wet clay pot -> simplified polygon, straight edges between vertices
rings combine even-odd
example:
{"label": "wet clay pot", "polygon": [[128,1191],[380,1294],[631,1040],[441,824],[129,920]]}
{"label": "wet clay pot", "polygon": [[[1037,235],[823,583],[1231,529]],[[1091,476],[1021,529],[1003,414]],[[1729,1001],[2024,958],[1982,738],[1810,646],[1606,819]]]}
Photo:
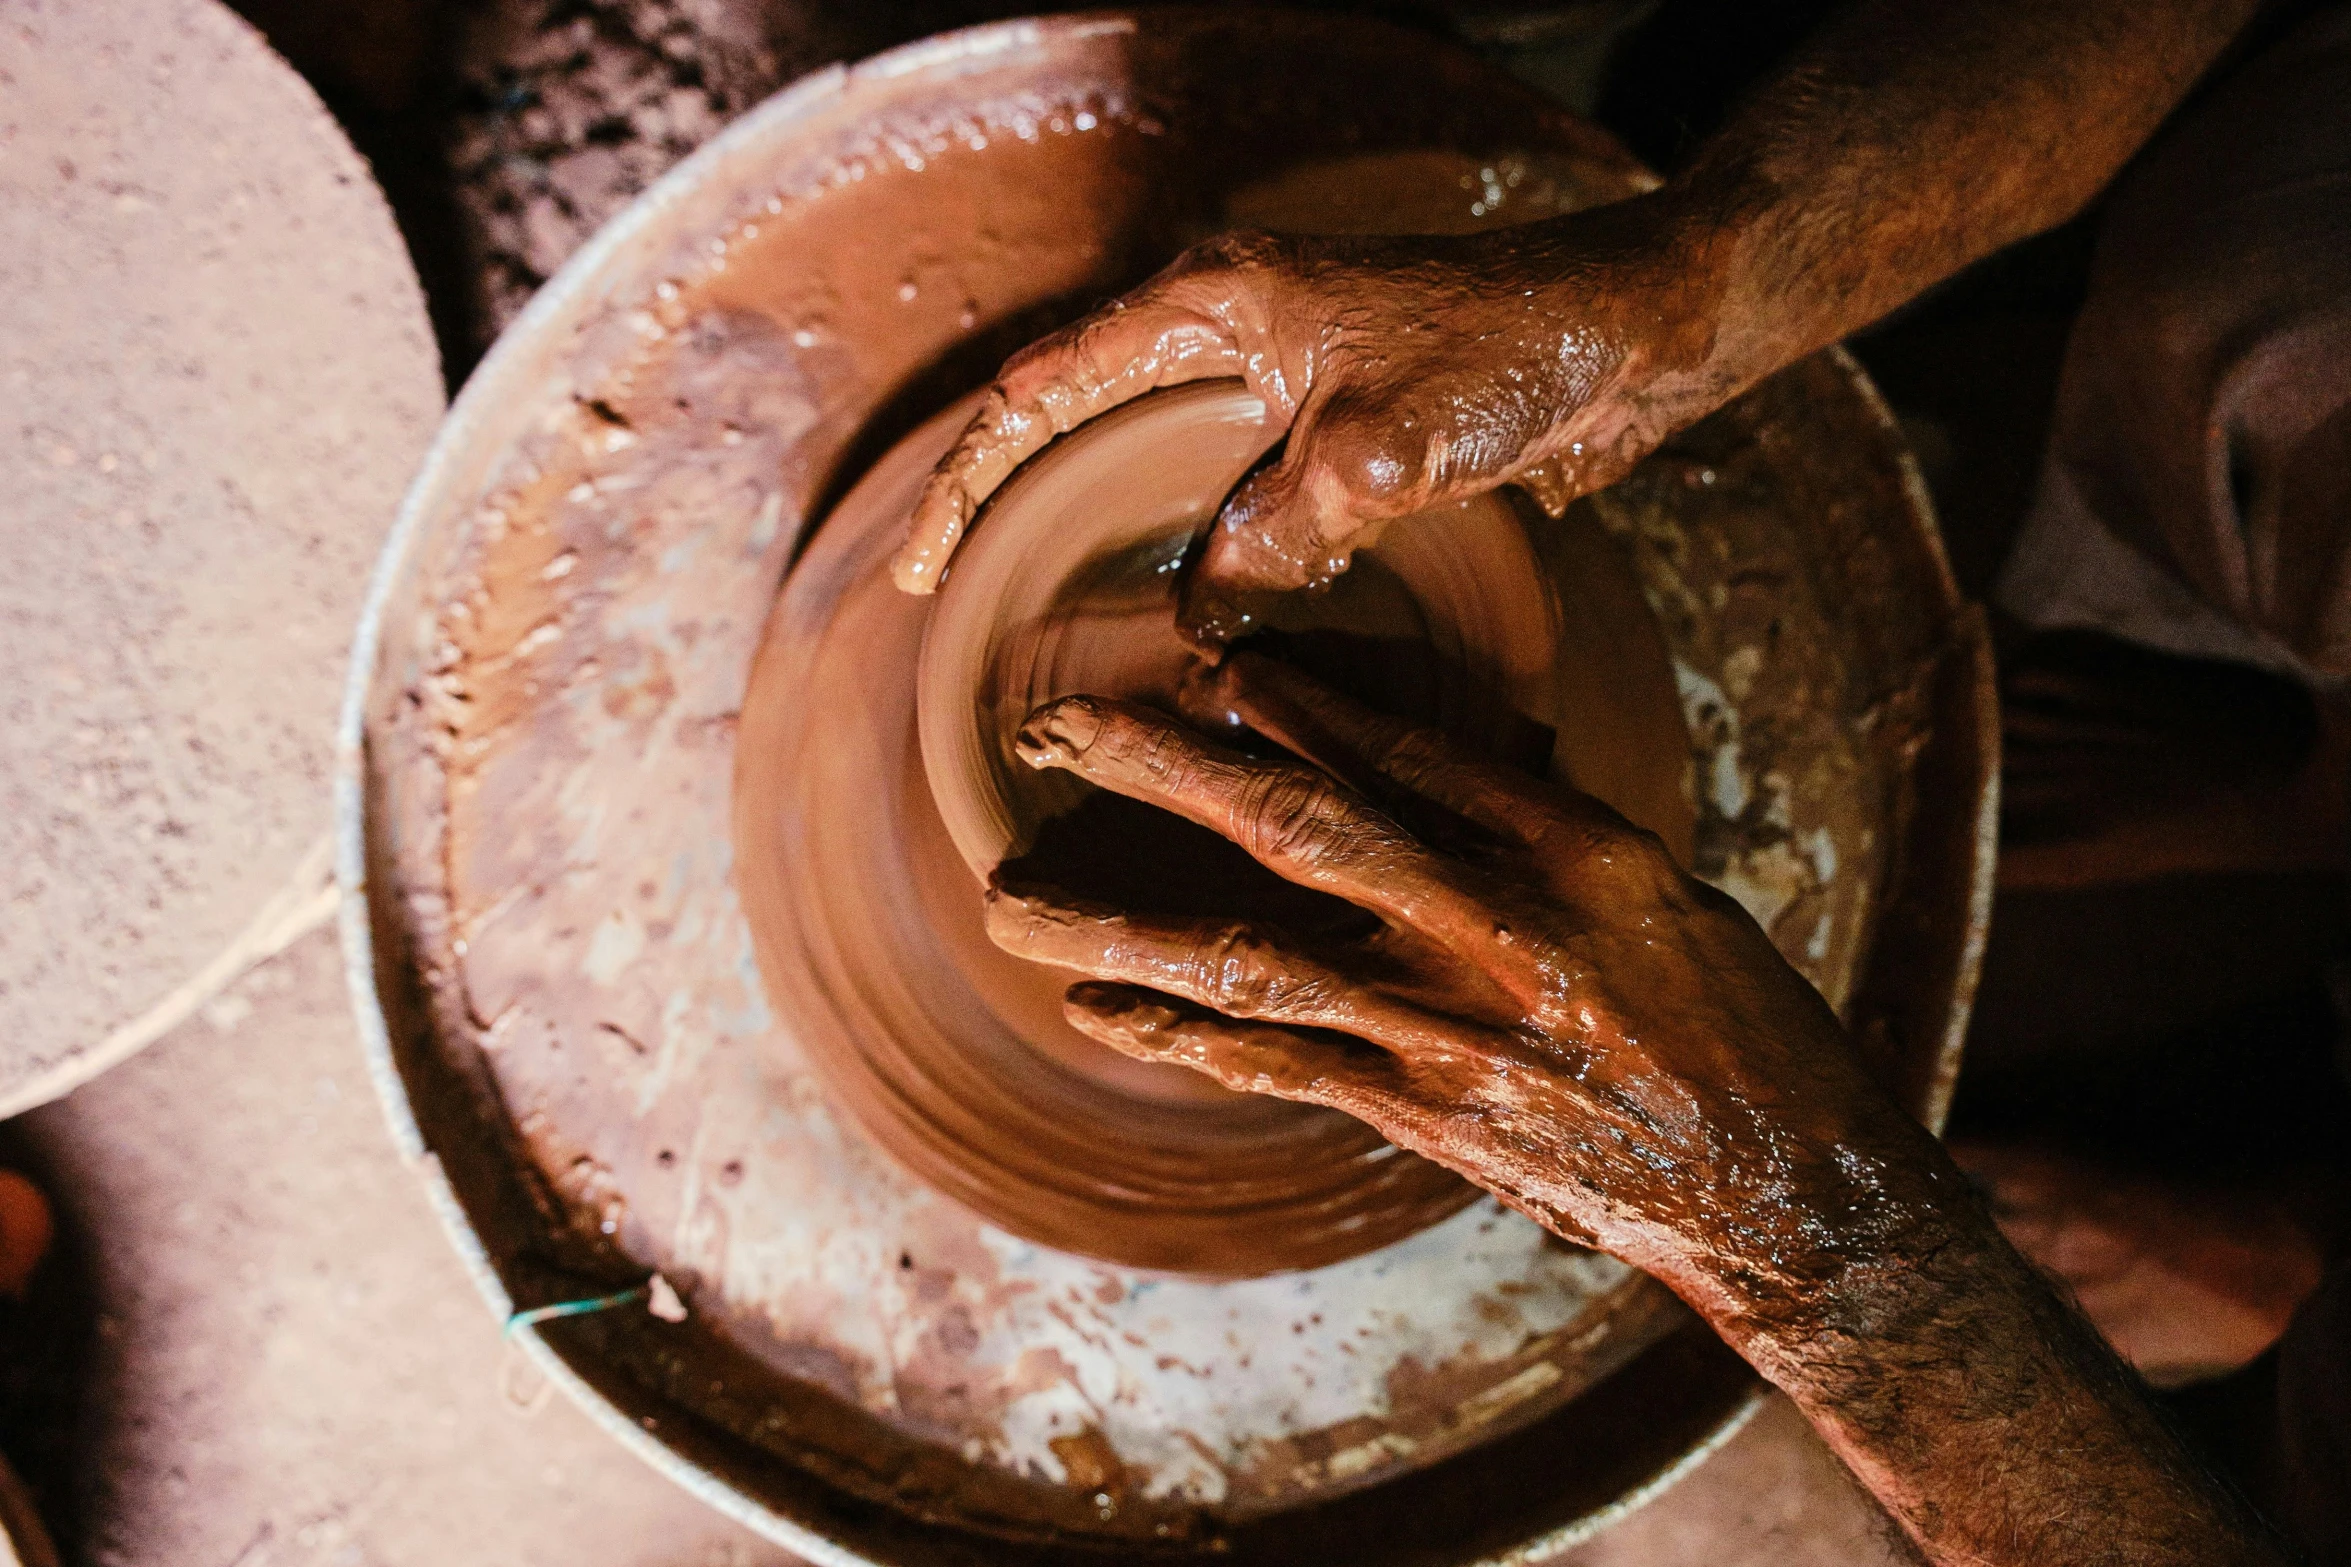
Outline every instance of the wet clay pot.
{"label": "wet clay pot", "polygon": [[[663,181],[550,284],[467,387],[408,503],[364,620],[343,740],[345,931],[386,1103],[499,1310],[607,1294],[659,1272],[689,1309],[674,1323],[630,1307],[545,1324],[530,1351],[613,1432],[716,1504],[811,1560],[928,1563],[1195,1553],[1248,1561],[1473,1562],[1562,1546],[1655,1492],[1752,1405],[1753,1377],[1658,1287],[1431,1173],[1406,1203],[1361,1168],[1394,1164],[1362,1130],[1062,1051],[1032,1022],[1053,978],[988,966],[974,874],[1005,847],[1033,847],[1060,807],[987,782],[1002,724],[1041,687],[1108,667],[1019,634],[1070,629],[1148,587],[1160,535],[1072,540],[1052,570],[991,561],[987,515],[940,600],[903,599],[878,578],[910,482],[1001,354],[1228,225],[1421,231],[1503,223],[1626,195],[1647,177],[1601,135],[1428,37],[1363,22],[1273,13],[1157,11],[990,26],[812,78],[759,108]],[[1834,354],[1793,369],[1558,521],[1496,496],[1476,529],[1513,566],[1471,574],[1543,623],[1542,657],[1497,672],[1496,637],[1455,635],[1476,680],[1425,683],[1433,717],[1518,712],[1562,731],[1549,765],[1651,819],[1694,869],[1745,901],[1924,1120],[1941,1119],[1987,904],[1991,706],[1981,626],[1956,600],[1913,470],[1859,371]],[[1203,1202],[1201,1172],[1288,1139],[1375,1218],[1336,1243],[1301,1213],[1252,1227],[1246,1194]],[[1247,421],[1232,388],[1209,385],[1075,433],[1032,477],[1070,485],[1137,420]],[[957,1158],[990,1138],[1019,1150],[1081,1111],[1123,1136],[1131,1182],[1050,1178],[1069,1159]],[[1425,652],[1467,622],[1402,525],[1381,546]],[[1154,516],[1170,537],[1215,503],[1206,476]],[[891,1121],[888,1093],[948,1067],[965,1073]],[[1018,1138],[1003,1127],[1044,1082],[1061,1097]]]}
{"label": "wet clay pot", "polygon": [[[1196,659],[1174,624],[1177,570],[1197,530],[1280,435],[1263,404],[1235,380],[1154,394],[1089,423],[1040,453],[985,510],[936,600],[908,598],[884,571],[921,483],[971,410],[965,398],[903,440],[833,509],[790,574],[755,669],[738,738],[737,878],[771,1000],[833,1100],[910,1172],[1022,1239],[1127,1266],[1231,1278],[1315,1268],[1381,1249],[1463,1208],[1475,1190],[1338,1113],[1228,1092],[1193,1072],[1133,1062],[1083,1038],[1059,1016],[1066,975],[1006,956],[985,939],[976,894],[1001,860],[1118,906],[1270,920],[1293,932],[1359,918],[1352,908],[1277,881],[1206,830],[1017,763],[1010,741],[1035,705],[1079,690],[1172,706]],[[1473,751],[1511,755],[1598,791],[1691,857],[1690,749],[1670,658],[1627,558],[1588,517],[1554,522],[1503,490],[1396,523],[1333,587],[1277,605],[1271,638],[1378,706],[1443,727]],[[858,692],[894,721],[843,725],[825,691]]]}

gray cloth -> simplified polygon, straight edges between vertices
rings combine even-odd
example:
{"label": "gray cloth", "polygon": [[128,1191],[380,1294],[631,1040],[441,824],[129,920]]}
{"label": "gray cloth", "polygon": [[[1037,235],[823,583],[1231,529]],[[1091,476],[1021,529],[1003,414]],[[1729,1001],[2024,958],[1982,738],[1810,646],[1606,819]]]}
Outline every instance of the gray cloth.
{"label": "gray cloth", "polygon": [[[2167,131],[2118,183],[2099,233],[2089,298],[2069,340],[2040,495],[1998,589],[2003,606],[2031,626],[2090,627],[2171,652],[2262,665],[2331,688],[2351,680],[2351,5],[2323,10],[2217,87]],[[2326,1284],[2295,1318],[2278,1348],[2278,1429],[2282,1493],[2268,1501],[2314,1564],[2351,1567],[2351,1259],[2339,1258]]]}
{"label": "gray cloth", "polygon": [[2332,6],[2225,81],[2161,137],[2119,182],[2100,230],[2089,297],[2069,342],[2040,499],[2000,585],[2001,604],[2029,624],[2093,626],[2170,651],[2254,662],[2331,684],[2351,676],[2351,7]]}

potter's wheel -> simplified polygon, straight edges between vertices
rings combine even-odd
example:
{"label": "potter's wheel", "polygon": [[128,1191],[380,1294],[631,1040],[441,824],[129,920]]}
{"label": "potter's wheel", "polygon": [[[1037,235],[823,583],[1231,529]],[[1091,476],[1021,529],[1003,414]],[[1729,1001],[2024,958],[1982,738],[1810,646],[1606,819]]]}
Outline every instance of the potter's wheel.
{"label": "potter's wheel", "polygon": [[[555,282],[470,384],[407,508],[363,633],[346,784],[349,934],[396,1120],[436,1162],[460,1236],[500,1307],[597,1295],[659,1270],[687,1299],[683,1324],[620,1311],[550,1325],[535,1351],[617,1435],[802,1555],[834,1560],[990,1560],[983,1537],[1021,1537],[1038,1560],[1143,1544],[1267,1559],[1460,1560],[1585,1531],[1677,1471],[1750,1397],[1749,1375],[1649,1283],[1481,1200],[1375,1248],[1174,1274],[1100,1259],[1108,1244],[1053,1244],[873,1131],[780,966],[765,897],[817,940],[872,890],[811,868],[913,842],[929,777],[901,684],[922,660],[923,604],[877,598],[866,631],[828,652],[893,534],[873,490],[919,459],[924,428],[1012,347],[1229,221],[1471,227],[1622,193],[1640,176],[1598,136],[1421,36],[1324,17],[1160,12],[980,29],[812,80],[760,109],[666,180]],[[1883,413],[1846,363],[1800,366],[1559,524],[1523,523],[1541,581],[1600,584],[1559,617],[1555,673],[1615,669],[1644,637],[1686,739],[1674,786],[1693,867],[1742,898],[1933,1119],[1971,980],[1985,772],[1982,661]],[[770,745],[828,744],[853,802],[794,820],[754,786]],[[905,1016],[874,984],[981,991],[982,1012],[1018,1009],[947,961],[848,965],[826,1004]],[[869,664],[868,695],[795,712],[815,687],[775,673],[798,656]],[[1577,696],[1593,733],[1655,733],[1656,706],[1607,679]],[[1108,1083],[1080,1069],[1079,1090],[1248,1118],[1182,1087]],[[971,816],[917,847],[968,895]],[[958,572],[986,576],[984,519]]]}

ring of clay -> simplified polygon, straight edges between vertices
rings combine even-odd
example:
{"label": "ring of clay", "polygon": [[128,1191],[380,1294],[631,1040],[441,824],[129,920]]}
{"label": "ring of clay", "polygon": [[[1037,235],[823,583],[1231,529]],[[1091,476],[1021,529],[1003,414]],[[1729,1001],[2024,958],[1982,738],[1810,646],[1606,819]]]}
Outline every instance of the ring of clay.
{"label": "ring of clay", "polygon": [[[1189,543],[1282,432],[1243,383],[1225,379],[1158,393],[1085,424],[1026,465],[987,506],[956,558],[924,636],[916,702],[924,762],[943,822],[964,860],[983,881],[999,862],[1032,848],[1040,829],[1093,791],[1066,773],[1034,771],[1016,760],[1011,741],[1029,711],[1060,695],[1125,696],[1173,711],[1176,685],[1197,659],[1174,625],[1175,581]],[[1504,751],[1517,714],[1550,724],[1560,611],[1510,500],[1492,493],[1401,521],[1331,588],[1276,603],[1273,625],[1293,638],[1323,638],[1343,678],[1378,687],[1377,705],[1413,709],[1476,751]]]}
{"label": "ring of clay", "polygon": [[[983,519],[930,635],[934,601],[904,596],[885,572],[922,480],[963,422],[961,405],[906,438],[842,500],[788,580],[753,686],[801,693],[743,774],[762,861],[780,877],[779,895],[749,909],[773,995],[836,1098],[901,1164],[1011,1232],[1053,1247],[1135,1266],[1233,1277],[1318,1266],[1390,1244],[1475,1200],[1472,1188],[1337,1112],[1234,1094],[1181,1068],[1129,1061],[1080,1036],[1061,1018],[1059,996],[1071,977],[1003,954],[985,936],[973,873],[991,870],[1007,845],[1002,740],[1055,672],[1109,694],[1146,695],[1184,660],[1172,624],[1171,580],[1144,568],[1158,605],[1136,637],[1134,582],[1085,573],[1087,563],[1173,553],[1269,441],[1257,401],[1223,386],[1159,399],[1090,426],[1043,456]],[[1059,532],[1062,501],[1084,501],[1105,472],[1130,465],[1139,443],[1153,451],[1152,480],[1140,502],[1088,529]],[[923,726],[968,749],[960,773],[924,766]],[[1021,795],[1025,820],[1054,797],[1049,788]],[[930,718],[919,721],[918,667],[930,677]],[[860,692],[855,721],[827,694]],[[1043,670],[1007,651],[1045,652]],[[1140,644],[1131,668],[1110,667]]]}
{"label": "ring of clay", "polygon": [[[749,706],[777,717],[743,772],[758,858],[778,883],[750,912],[774,998],[838,1102],[900,1163],[1010,1232],[1056,1248],[1129,1265],[1230,1277],[1320,1266],[1393,1243],[1471,1202],[1472,1189],[1333,1111],[1235,1094],[1182,1068],[1128,1060],[1081,1036],[1060,1016],[1068,975],[1007,956],[985,938],[976,884],[1014,854],[1066,889],[1116,905],[1222,918],[1253,917],[1308,938],[1363,918],[1346,904],[1281,883],[1204,828],[1018,762],[1009,742],[1028,712],[1049,698],[1085,691],[1167,707],[1194,656],[1175,628],[1176,569],[1191,539],[1280,434],[1260,400],[1234,380],[1156,393],[1086,424],[1034,457],[983,511],[934,601],[897,593],[884,571],[922,482],[970,412],[967,399],[904,439],[845,497],[788,579]],[[1498,492],[1398,521],[1327,591],[1292,596],[1273,612],[1273,629],[1322,673],[1393,713],[1439,726],[1472,750],[1499,754],[1530,733],[1573,732],[1551,761],[1609,758],[1647,776],[1631,797],[1677,802],[1685,747],[1661,644],[1612,635],[1596,668],[1562,669],[1562,646],[1575,640],[1516,498]],[[1651,689],[1647,729],[1568,699],[1596,671],[1609,690]],[[1564,584],[1582,604],[1610,597],[1604,570],[1588,562]],[[1620,616],[1646,617],[1630,579],[1614,584]]]}

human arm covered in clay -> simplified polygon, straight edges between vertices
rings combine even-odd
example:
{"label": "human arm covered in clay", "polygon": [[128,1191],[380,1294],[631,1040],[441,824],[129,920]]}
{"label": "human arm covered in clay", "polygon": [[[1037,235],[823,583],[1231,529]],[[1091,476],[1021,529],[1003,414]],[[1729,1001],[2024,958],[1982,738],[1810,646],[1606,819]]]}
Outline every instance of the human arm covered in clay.
{"label": "human arm covered in clay", "polygon": [[1336,1107],[1485,1187],[1563,1236],[1605,1249],[1661,1278],[1801,1407],[1861,1480],[1938,1564],[2275,1564],[2275,1548],[2181,1449],[2098,1338],[2003,1241],[1945,1151],[1870,1077],[1828,1007],[1735,902],[1678,869],[1657,841],[1591,798],[1464,757],[1441,737],[1375,716],[1283,666],[1244,651],[1200,678],[1184,705],[1207,729],[1243,724],[1317,765],[1252,760],[1141,706],[1078,696],[1040,708],[1020,735],[1021,755],[1217,829],[1285,878],[1346,898],[1379,918],[1371,936],[1322,950],[1241,923],[1157,918],[1077,902],[1055,888],[998,881],[989,894],[989,932],[1008,951],[1091,976],[1068,993],[1067,1014],[1079,1030],[1130,1055],[1191,1065],[1234,1088]]}
{"label": "human arm covered in clay", "polygon": [[1782,367],[1862,327],[1973,260],[2068,217],[2110,179],[2255,9],[2256,0],[1980,0],[1936,5],[1870,0],[1833,27],[1739,113],[1689,170],[1646,196],[1474,237],[1386,240],[1229,236],[1196,248],[1137,290],[1015,357],[924,494],[895,569],[900,587],[925,593],[938,583],[967,521],[1011,471],[1060,432],[1155,387],[1220,376],[1245,378],[1289,428],[1283,455],[1230,498],[1192,582],[1191,623],[1210,639],[1241,629],[1247,592],[1295,588],[1334,573],[1379,522],[1516,479],[1553,507],[1616,480],[1665,437]]}

